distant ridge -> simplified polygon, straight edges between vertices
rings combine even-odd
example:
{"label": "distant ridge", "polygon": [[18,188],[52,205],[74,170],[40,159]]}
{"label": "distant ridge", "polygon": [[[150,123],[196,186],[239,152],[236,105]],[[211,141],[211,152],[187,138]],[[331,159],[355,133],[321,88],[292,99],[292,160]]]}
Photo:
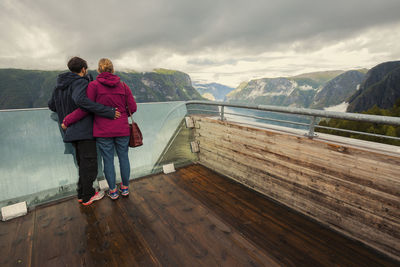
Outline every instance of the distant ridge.
{"label": "distant ridge", "polygon": [[295,76],[289,77],[292,78],[308,78],[313,80],[317,82],[322,84],[327,82],[335,77],[344,73],[346,71],[340,70],[332,70],[334,71],[329,71],[313,72],[301,74]]}
{"label": "distant ridge", "polygon": [[202,96],[207,98],[211,100],[223,101],[228,93],[230,93],[234,88],[221,84],[217,83],[205,83],[193,82],[193,86]]}
{"label": "distant ridge", "polygon": [[357,70],[353,70],[351,71],[347,71],[328,81],[320,91],[318,91],[314,98],[314,101],[310,108],[315,108],[319,109],[327,107],[335,106],[347,101],[347,99],[353,95],[359,88],[365,77],[365,73]]}
{"label": "distant ridge", "polygon": [[[32,108],[39,107],[47,107],[47,102],[50,97],[56,82],[58,74],[67,71],[49,71],[33,70],[11,69],[0,69],[0,109]],[[116,72],[121,78],[132,90],[133,94],[138,102],[154,102],[165,101],[188,100],[198,100],[203,99],[201,96],[192,86],[191,80],[189,75],[179,71],[163,69],[157,69],[152,72],[136,72],[132,71],[126,72]],[[89,71],[93,76],[97,77],[97,72]]]}
{"label": "distant ridge", "polygon": [[[314,98],[317,93],[322,90],[326,83],[339,75],[345,72],[341,70],[315,72],[302,74],[290,77],[268,78],[257,79],[242,83],[233,91],[227,95],[227,100],[230,102],[247,102],[257,104],[263,104],[283,106],[304,107],[310,107],[314,102]],[[322,108],[322,106],[317,107]]]}

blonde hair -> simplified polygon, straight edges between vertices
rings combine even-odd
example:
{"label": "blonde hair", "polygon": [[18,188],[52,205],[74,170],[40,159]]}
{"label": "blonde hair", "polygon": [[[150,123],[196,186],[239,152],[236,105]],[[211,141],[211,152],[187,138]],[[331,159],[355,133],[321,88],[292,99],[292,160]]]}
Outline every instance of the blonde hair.
{"label": "blonde hair", "polygon": [[110,59],[104,58],[103,58],[99,60],[98,65],[98,72],[100,73],[107,72],[114,73],[114,69],[113,64]]}

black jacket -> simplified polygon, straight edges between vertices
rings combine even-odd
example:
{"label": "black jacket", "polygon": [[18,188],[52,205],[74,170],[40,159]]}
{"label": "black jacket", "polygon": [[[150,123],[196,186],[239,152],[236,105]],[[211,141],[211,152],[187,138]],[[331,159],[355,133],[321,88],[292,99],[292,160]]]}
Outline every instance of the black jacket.
{"label": "black jacket", "polygon": [[[88,77],[82,77],[75,73],[69,72],[58,75],[57,84],[54,90],[51,98],[48,102],[48,107],[58,115],[59,124],[61,124],[65,117],[67,115],[76,109],[81,108],[85,110],[107,118],[113,119],[115,115],[115,108],[108,107],[98,103],[96,103],[87,98],[86,91],[89,81]],[[64,142],[71,142],[81,140],[88,140],[93,139],[93,115],[90,114],[81,120],[69,126],[64,133],[63,138]]]}

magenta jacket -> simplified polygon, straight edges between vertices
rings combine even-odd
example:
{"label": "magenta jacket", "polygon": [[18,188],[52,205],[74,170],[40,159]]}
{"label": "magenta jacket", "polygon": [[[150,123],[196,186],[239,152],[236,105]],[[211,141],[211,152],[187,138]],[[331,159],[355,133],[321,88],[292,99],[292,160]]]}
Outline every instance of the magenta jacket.
{"label": "magenta jacket", "polygon": [[[128,113],[127,106],[132,114],[137,111],[137,105],[130,89],[125,83],[121,82],[119,76],[107,72],[103,72],[97,76],[96,80],[89,83],[87,90],[87,94],[88,98],[98,103],[115,108],[121,113],[121,117],[117,119],[110,119],[94,115],[93,132],[93,137],[111,137],[128,136],[130,135],[128,119],[129,114]],[[63,122],[67,127],[85,117],[89,113],[77,108],[73,112],[66,116]]]}

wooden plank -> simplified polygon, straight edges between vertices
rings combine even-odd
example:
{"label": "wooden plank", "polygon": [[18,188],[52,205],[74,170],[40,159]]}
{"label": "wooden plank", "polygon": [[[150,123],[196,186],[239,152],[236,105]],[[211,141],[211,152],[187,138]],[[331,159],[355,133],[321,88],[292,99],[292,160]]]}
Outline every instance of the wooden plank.
{"label": "wooden plank", "polygon": [[[398,263],[354,241],[345,238],[254,192],[231,180],[221,176],[199,165],[178,169],[176,173],[152,176],[131,182],[131,196],[114,201],[104,199],[86,207],[80,205],[73,199],[53,205],[38,208],[24,217],[0,224],[0,251],[3,256],[0,262],[1,266],[92,266],[96,265],[119,266],[270,266],[278,265],[359,266],[394,266]],[[241,171],[240,176],[250,176],[256,174],[253,169],[243,170],[235,167],[230,172]],[[209,160],[219,168],[230,169],[229,165],[216,165],[215,160],[223,156],[213,154]],[[311,210],[311,217],[320,210]],[[19,265],[14,259],[22,259]],[[293,203],[302,206],[302,201]],[[283,190],[279,193],[289,194]],[[257,189],[258,182],[253,185]],[[221,163],[229,164],[228,160]]]}
{"label": "wooden plank", "polygon": [[[398,242],[393,240],[389,242],[380,235],[371,236],[369,232],[370,230],[360,223],[354,222],[348,219],[342,220],[342,216],[328,209],[314,205],[307,206],[307,203],[303,203],[302,199],[289,198],[283,198],[282,195],[288,192],[276,190],[276,187],[272,192],[268,192],[263,188],[258,188],[257,186],[253,186],[254,189],[272,198],[279,202],[323,223],[333,229],[346,235],[361,241],[378,250],[391,255],[396,258],[398,254],[398,250],[393,248],[390,244],[397,244]],[[353,234],[354,229],[363,229],[365,233],[354,232]],[[375,239],[376,237],[381,240]],[[292,195],[296,197],[296,194]]]}
{"label": "wooden plank", "polygon": [[33,211],[24,216],[16,218],[5,222],[0,222],[0,266],[31,266],[32,246],[32,240],[34,233],[34,219],[35,215]]}
{"label": "wooden plank", "polygon": [[164,217],[160,215],[160,210],[164,209],[166,204],[164,203],[160,206],[154,205],[152,199],[156,194],[160,194],[160,188],[156,188],[153,183],[144,180],[139,183],[134,183],[134,192],[130,194],[129,201],[125,201],[122,206],[126,210],[128,215],[138,228],[142,234],[143,238],[147,240],[148,245],[162,266],[184,266],[188,264],[192,261],[193,266],[199,266],[199,259],[185,255],[189,253],[193,255],[193,251],[189,250],[185,252],[187,248],[184,243],[180,240],[185,233],[180,233],[166,223]]}
{"label": "wooden plank", "polygon": [[151,256],[137,237],[135,231],[126,224],[121,212],[113,208],[114,204],[110,199],[105,199],[86,207],[77,203],[75,199],[52,206],[37,210],[36,233],[34,243],[33,266],[91,266],[96,265],[119,266],[138,266],[142,264],[146,264],[152,266],[156,265]]}
{"label": "wooden plank", "polygon": [[[381,155],[360,150],[352,149],[348,147],[340,146],[333,144],[322,143],[317,141],[311,141],[307,138],[303,137],[295,137],[284,135],[279,136],[275,135],[272,139],[262,134],[264,132],[258,132],[258,136],[248,131],[238,131],[233,128],[221,126],[217,124],[217,126],[211,125],[207,127],[203,127],[197,130],[198,134],[202,134],[206,136],[212,136],[217,140],[224,138],[236,143],[243,143],[244,139],[248,143],[258,142],[260,146],[279,151],[285,151],[289,149],[288,153],[296,151],[298,156],[301,148],[301,154],[304,154],[317,161],[319,165],[324,166],[324,164],[329,163],[329,159],[333,159],[341,164],[336,164],[335,167],[344,170],[353,170],[361,172],[360,174],[364,174],[368,168],[372,168],[379,175],[387,178],[391,176],[394,181],[398,181],[398,175],[400,171],[399,163],[400,157],[389,157],[385,155]],[[369,157],[370,161],[363,162],[363,157]],[[358,167],[361,163],[365,163],[363,167]],[[371,166],[371,161],[376,163]],[[350,162],[354,165],[347,166]],[[322,162],[318,160],[322,158]]]}
{"label": "wooden plank", "polygon": [[222,140],[217,143],[212,142],[201,136],[200,141],[205,140],[202,144],[201,148],[217,153],[221,150],[227,157],[238,158],[239,162],[243,163],[250,167],[259,169],[269,173],[275,174],[283,179],[289,179],[301,185],[310,187],[330,196],[341,200],[360,209],[364,209],[372,213],[376,213],[390,220],[398,221],[400,218],[400,199],[376,190],[371,189],[343,180],[339,179],[328,174],[322,174],[312,169],[304,167],[302,163],[295,160],[290,160],[271,154],[267,154],[262,150],[245,145],[228,143]]}
{"label": "wooden plank", "polygon": [[119,205],[126,199],[124,198],[119,201],[113,201],[107,197],[98,205],[93,207],[94,213],[100,222],[98,226],[101,233],[105,233],[104,243],[109,244],[109,249],[112,254],[113,261],[116,262],[116,266],[160,266],[160,264],[157,260],[152,251],[148,246],[147,242],[143,239],[141,234],[137,227],[132,223],[130,222],[128,217],[124,211]]}
{"label": "wooden plank", "polygon": [[[227,266],[238,265],[242,266],[249,265],[253,265],[262,266],[266,264],[273,266],[278,264],[265,254],[260,252],[257,248],[245,239],[240,237],[238,233],[228,225],[223,222],[222,219],[214,215],[212,211],[207,210],[195,199],[182,190],[176,190],[176,184],[172,180],[176,180],[175,174],[163,175],[163,180],[158,182],[164,188],[175,188],[174,193],[178,196],[179,202],[175,205],[165,207],[171,222],[177,227],[182,227],[184,231],[191,234],[196,241],[201,243],[206,248],[214,248],[207,251],[216,260],[217,265],[223,265]],[[218,246],[214,245],[218,243]]]}
{"label": "wooden plank", "polygon": [[[69,259],[64,259],[65,253],[72,254],[78,253],[80,250],[80,240],[79,236],[84,236],[81,225],[83,224],[83,221],[76,217],[76,213],[68,206],[68,201],[60,203],[57,205],[38,208],[35,210],[36,214],[35,223],[35,233],[33,243],[34,250],[32,260],[33,266],[59,266],[63,265],[67,262],[73,266],[83,265],[80,258],[71,256]],[[48,241],[52,239],[52,243]],[[74,252],[75,248],[78,250]]]}
{"label": "wooden plank", "polygon": [[[258,145],[268,152],[279,155],[297,159],[302,161],[306,164],[312,165],[314,168],[326,172],[328,172],[332,175],[338,176],[353,182],[357,182],[365,186],[373,188],[375,187],[381,190],[400,197],[400,191],[395,188],[399,188],[398,174],[400,171],[398,164],[386,169],[392,169],[394,170],[399,169],[396,173],[397,180],[389,179],[380,172],[371,172],[361,171],[357,174],[358,169],[356,160],[346,160],[337,162],[340,157],[324,158],[324,153],[320,151],[318,155],[311,159],[307,153],[307,149],[299,149],[290,155],[290,151],[284,151],[284,145],[276,146],[276,150],[272,150],[271,146],[266,146],[262,142],[257,144]],[[246,140],[246,145],[252,145],[252,140],[242,138],[232,140],[225,140],[235,143],[240,143]],[[224,140],[224,137],[210,137],[209,139],[217,141]],[[350,166],[349,163],[353,162]]]}
{"label": "wooden plank", "polygon": [[[160,177],[154,177],[152,183],[148,183],[145,188],[141,189],[140,194],[149,212],[155,214],[152,222],[146,227],[150,227],[156,234],[163,249],[169,250],[168,257],[170,253],[175,261],[178,261],[179,266],[186,266],[190,265],[195,266],[201,266],[202,262],[215,265],[214,259],[210,258],[208,255],[207,249],[200,243],[196,243],[195,239],[180,228],[179,225],[171,221],[171,216],[166,213],[166,208],[173,203],[178,203],[173,194],[168,194],[169,190],[160,186],[159,181]],[[160,204],[154,201],[159,198],[163,198],[164,201]],[[170,198],[165,198],[163,192],[165,191]],[[155,249],[156,255],[158,253]],[[178,255],[175,258],[174,255]]]}
{"label": "wooden plank", "polygon": [[[330,205],[323,197],[317,197],[315,202],[308,200],[309,193],[304,193],[304,189],[299,188],[295,188],[290,184],[280,184],[282,181],[269,176],[264,176],[264,183],[268,181],[268,186],[258,187],[258,185],[253,183],[251,187],[282,203],[318,220],[323,223],[327,224],[340,231],[348,234],[374,247],[383,251],[388,251],[395,255],[398,253],[398,240],[387,234],[381,232],[347,216],[343,216],[335,211],[326,207]],[[200,154],[200,159],[212,166],[216,169],[234,178],[238,176],[237,172],[244,177],[247,175],[252,176],[259,176],[259,173],[254,173],[252,169],[246,169],[243,171],[238,168],[231,168],[236,163],[230,162],[230,158],[223,158],[219,155],[216,156],[210,152],[210,161],[205,161]],[[214,162],[220,162],[217,168]],[[229,168],[224,166],[230,166]]]}
{"label": "wooden plank", "polygon": [[[400,157],[400,153],[396,146],[382,144],[360,140],[348,138],[344,138],[339,136],[330,136],[334,139],[342,139],[338,142],[332,140],[313,138],[315,139],[310,139],[306,138],[302,135],[286,132],[279,131],[271,129],[265,129],[257,128],[245,125],[241,125],[233,122],[229,122],[225,121],[223,122],[216,120],[208,118],[198,118],[194,117],[196,123],[197,123],[196,128],[197,130],[202,128],[202,124],[210,126],[222,126],[224,130],[230,129],[252,133],[253,133],[257,136],[268,136],[271,138],[277,138],[281,137],[286,138],[300,139],[304,139],[304,142],[308,142],[313,145],[318,145],[323,147],[327,145],[333,145],[337,147],[345,146],[352,150],[348,153],[361,153],[366,155],[373,159],[377,156],[379,157],[383,157],[387,156],[390,161],[393,157],[398,158]],[[353,143],[363,143],[363,146],[353,145]],[[344,140],[349,141],[350,143],[343,142]],[[386,147],[383,150],[382,146]]]}
{"label": "wooden plank", "polygon": [[[217,174],[210,172],[210,170],[198,167],[196,171],[197,171],[203,174],[203,178],[214,184],[220,184],[220,189],[229,192],[228,194],[238,199],[242,199],[244,204],[249,208],[253,210],[258,214],[266,214],[271,215],[268,220],[275,220],[280,222],[291,230],[296,234],[303,233],[308,233],[309,237],[305,239],[319,243],[310,245],[314,247],[316,246],[321,247],[325,246],[329,247],[337,242],[342,244],[339,249],[339,254],[348,254],[350,258],[354,255],[351,251],[353,249],[357,249],[357,244],[340,241],[341,236],[328,236],[332,232],[327,232],[323,229],[314,227],[311,236],[307,229],[315,222],[304,220],[302,218],[291,212],[286,212],[280,207],[278,211],[276,205],[268,205],[263,198],[255,198],[252,191],[241,190],[237,184],[231,183],[228,184]],[[363,255],[362,258],[368,258],[368,255]],[[335,250],[338,247],[331,247]],[[237,189],[232,189],[235,185]],[[193,166],[192,170],[197,167]],[[299,246],[303,247],[304,243]],[[210,185],[206,186],[210,188]],[[276,210],[276,212],[272,211]]]}
{"label": "wooden plank", "polygon": [[255,129],[247,128],[249,129],[236,129],[234,124],[227,124],[226,126],[209,122],[206,126],[196,130],[199,134],[202,131],[208,131],[213,135],[234,135],[232,136],[242,135],[250,138],[251,139],[259,140],[267,144],[272,145],[277,144],[292,147],[297,149],[300,142],[309,147],[314,147],[318,149],[317,153],[322,149],[328,149],[339,154],[340,155],[346,157],[347,155],[352,156],[356,156],[361,158],[366,157],[375,161],[381,159],[381,163],[387,163],[392,165],[398,163],[400,155],[394,156],[390,156],[369,150],[358,149],[350,146],[345,146],[342,144],[329,143],[315,139],[311,140],[303,136],[295,136],[279,133],[281,134],[274,133],[272,136],[267,130]]}
{"label": "wooden plank", "polygon": [[[396,214],[398,214],[399,199],[375,190],[369,190],[355,184],[352,184],[346,181],[342,181],[329,175],[323,175],[311,169],[312,170],[302,167],[300,163],[297,166],[289,161],[282,161],[274,159],[274,155],[266,155],[261,153],[254,157],[251,153],[247,153],[250,149],[234,149],[235,145],[226,144],[226,148],[222,142],[219,142],[219,144],[211,143],[209,147],[207,143],[204,143],[202,147],[207,150],[213,150],[218,152],[218,148],[222,146],[232,158],[236,157],[237,158],[243,154],[245,158],[241,162],[245,164],[248,162],[247,164],[256,168],[258,167],[269,172],[282,176],[283,179],[287,179],[287,177],[294,179],[301,177],[307,180],[314,179],[313,184],[318,180],[322,180],[323,183],[330,182],[334,193],[342,189],[339,185],[349,187],[350,191],[344,192],[352,194],[352,190],[356,191],[359,187],[360,196],[355,196],[354,200],[357,201],[361,200],[366,196],[367,206],[371,200],[379,202],[379,206],[383,204],[383,212],[387,212],[391,210]],[[253,165],[255,159],[259,165]],[[372,212],[379,207],[372,207]],[[222,149],[220,153],[224,153]],[[314,186],[317,190],[319,188]],[[282,169],[287,169],[286,171]],[[323,190],[329,192],[331,191]]]}
{"label": "wooden plank", "polygon": [[130,201],[134,201],[134,205],[127,202],[123,203],[122,206],[126,211],[130,219],[139,230],[158,262],[160,262],[160,266],[183,266],[183,261],[180,257],[178,248],[176,250],[175,237],[171,231],[160,219],[157,213],[149,207],[148,203],[140,196],[137,194],[131,194],[129,197]]}
{"label": "wooden plank", "polygon": [[[260,197],[255,197],[254,193],[243,189],[238,184],[230,183],[225,180],[218,188],[219,192],[215,190],[215,186],[222,179],[215,175],[210,175],[209,171],[205,170],[206,175],[190,175],[187,170],[181,170],[185,172],[180,177],[179,185],[187,190],[189,190],[199,199],[223,217],[225,221],[229,221],[233,226],[238,227],[241,231],[245,235],[258,245],[269,251],[279,250],[282,254],[288,255],[289,261],[293,261],[299,265],[302,261],[307,262],[313,255],[312,251],[316,247],[326,252],[325,256],[315,256],[314,260],[318,259],[319,265],[331,265],[335,263],[336,255],[340,255],[340,262],[344,257],[348,256],[349,263],[357,261],[358,255],[350,243],[343,242],[343,237],[334,236],[336,237],[327,236],[329,232],[322,228],[315,229],[316,224],[296,215],[292,212],[276,205]],[[369,256],[366,254],[359,258],[362,260],[366,260]],[[227,203],[235,203],[234,208],[227,206]],[[315,225],[312,231],[307,231],[311,225]],[[341,243],[341,246],[335,246],[336,242]],[[374,265],[374,260],[370,260],[370,264]],[[296,258],[289,258],[296,254]],[[287,248],[290,252],[286,253]],[[295,244],[294,248],[290,247]],[[230,193],[226,194],[225,191]]]}
{"label": "wooden plank", "polygon": [[[188,187],[184,187],[185,190],[193,190],[194,187],[198,193],[194,196],[200,200],[216,199],[212,205],[208,207],[219,214],[218,218],[224,218],[224,223],[228,214],[233,213],[235,218],[239,220],[228,221],[228,224],[239,230],[243,234],[246,230],[247,234],[245,238],[264,248],[272,256],[282,264],[287,265],[293,265],[302,263],[305,264],[305,262],[319,264],[311,255],[316,252],[311,253],[306,256],[302,251],[303,247],[301,246],[296,246],[297,242],[301,242],[302,238],[297,236],[292,236],[289,241],[282,241],[282,233],[286,233],[285,226],[278,224],[272,224],[267,226],[263,224],[264,220],[261,219],[260,214],[248,209],[237,203],[236,199],[231,199],[228,194],[221,192],[212,186],[200,179],[195,179],[196,183],[190,183]],[[269,238],[264,238],[266,237],[260,233],[268,233]],[[182,186],[182,181],[175,181],[181,186]],[[184,173],[185,178],[189,176],[187,173]],[[201,189],[196,189],[199,185]],[[236,204],[232,207],[232,203]],[[285,258],[281,256],[285,254]]]}
{"label": "wooden plank", "polygon": [[[303,161],[304,163],[317,169],[328,171],[332,174],[337,174],[343,176],[348,179],[355,178],[350,181],[360,181],[360,184],[365,185],[372,187],[376,185],[381,187],[385,190],[393,194],[399,194],[397,190],[393,190],[393,185],[397,185],[396,181],[385,179],[387,178],[380,175],[376,178],[370,178],[373,177],[372,172],[368,172],[368,177],[357,176],[355,171],[350,170],[356,168],[356,162],[354,165],[348,166],[343,171],[344,166],[339,163],[333,163],[333,160],[324,159],[322,156],[318,159],[312,159],[308,157],[305,153],[298,152],[294,155],[291,155],[286,152],[282,152],[282,148],[281,150],[274,153],[270,148],[267,149],[263,148],[264,150],[273,154],[289,157],[294,159]],[[220,139],[215,142],[224,141],[224,139]],[[247,144],[244,146],[252,146]]]}

